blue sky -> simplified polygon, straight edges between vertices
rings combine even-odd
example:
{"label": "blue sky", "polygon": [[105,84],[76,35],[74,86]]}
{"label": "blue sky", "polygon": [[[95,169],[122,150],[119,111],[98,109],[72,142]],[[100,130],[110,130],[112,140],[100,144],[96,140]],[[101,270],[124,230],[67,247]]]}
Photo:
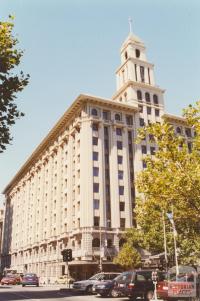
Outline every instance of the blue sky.
{"label": "blue sky", "polygon": [[18,95],[18,106],[26,115],[12,128],[13,141],[4,154],[0,154],[0,192],[5,187],[32,152],[76,97],[81,93],[87,93],[108,98],[114,94],[116,88],[115,77],[115,71],[120,64],[119,50],[129,31],[128,19],[129,15],[133,20],[133,32],[143,40],[147,48],[147,56],[149,61],[155,64],[156,83],[166,90],[165,97],[165,103],[167,112],[180,115],[183,108],[199,99],[200,75],[200,20],[199,16],[200,4],[199,0],[82,0],[0,0],[0,20],[6,20],[9,14],[15,15],[15,31],[20,41],[19,47],[25,50],[21,68],[24,72],[31,74],[30,83],[22,93]]}

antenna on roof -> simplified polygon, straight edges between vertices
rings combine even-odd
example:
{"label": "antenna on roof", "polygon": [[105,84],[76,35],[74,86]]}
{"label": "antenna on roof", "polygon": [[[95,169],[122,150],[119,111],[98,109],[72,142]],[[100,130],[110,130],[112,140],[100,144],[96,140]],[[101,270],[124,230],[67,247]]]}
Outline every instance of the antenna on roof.
{"label": "antenna on roof", "polygon": [[130,34],[132,34],[132,18],[130,16],[128,20],[129,22],[129,26]]}

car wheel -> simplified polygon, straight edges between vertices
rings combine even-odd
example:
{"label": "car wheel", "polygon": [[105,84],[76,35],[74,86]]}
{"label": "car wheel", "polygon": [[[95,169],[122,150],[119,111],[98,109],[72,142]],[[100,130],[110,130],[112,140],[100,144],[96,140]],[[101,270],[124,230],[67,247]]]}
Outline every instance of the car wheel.
{"label": "car wheel", "polygon": [[22,287],[25,287],[24,283],[23,285],[22,283]]}
{"label": "car wheel", "polygon": [[153,299],[154,295],[154,293],[151,289],[150,291],[147,291],[145,296],[145,300],[148,301],[152,299]]}
{"label": "car wheel", "polygon": [[86,289],[86,293],[88,294],[92,294],[92,285],[89,285]]}
{"label": "car wheel", "polygon": [[110,292],[110,296],[114,298],[120,297],[119,296],[119,292],[114,288],[112,288]]}

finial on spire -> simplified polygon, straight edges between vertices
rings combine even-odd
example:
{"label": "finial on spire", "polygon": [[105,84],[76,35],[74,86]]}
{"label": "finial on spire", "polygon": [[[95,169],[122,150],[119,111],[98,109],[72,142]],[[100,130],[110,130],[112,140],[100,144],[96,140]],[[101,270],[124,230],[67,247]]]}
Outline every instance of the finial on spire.
{"label": "finial on spire", "polygon": [[129,26],[130,34],[132,34],[132,18],[130,16],[128,20],[129,22]]}

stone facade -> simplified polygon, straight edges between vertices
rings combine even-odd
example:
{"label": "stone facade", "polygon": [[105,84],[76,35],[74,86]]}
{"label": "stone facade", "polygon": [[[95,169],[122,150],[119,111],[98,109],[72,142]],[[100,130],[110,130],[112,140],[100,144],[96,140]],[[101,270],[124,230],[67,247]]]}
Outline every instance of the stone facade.
{"label": "stone facade", "polygon": [[137,37],[131,33],[122,45],[121,52],[121,66],[116,70],[117,82],[117,91],[111,100],[89,95],[80,95],[72,104],[8,185],[4,191],[6,198],[4,230],[2,252],[2,267],[9,266],[16,269],[20,272],[29,271],[36,272],[44,282],[53,281],[65,271],[65,265],[62,261],[61,251],[66,248],[72,248],[74,260],[69,265],[71,274],[76,278],[83,278],[97,271],[101,256],[104,270],[111,268],[111,260],[118,251],[123,242],[121,238],[125,228],[131,228],[134,224],[133,209],[135,205],[135,189],[133,185],[133,180],[137,173],[145,167],[142,159],[145,154],[154,154],[156,147],[148,138],[140,144],[136,145],[135,140],[137,129],[150,122],[161,122],[163,117],[169,119],[171,123],[184,130],[184,118],[164,114],[164,102],[163,98],[164,90],[155,85],[153,65],[147,61],[144,43]]}

